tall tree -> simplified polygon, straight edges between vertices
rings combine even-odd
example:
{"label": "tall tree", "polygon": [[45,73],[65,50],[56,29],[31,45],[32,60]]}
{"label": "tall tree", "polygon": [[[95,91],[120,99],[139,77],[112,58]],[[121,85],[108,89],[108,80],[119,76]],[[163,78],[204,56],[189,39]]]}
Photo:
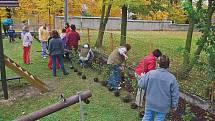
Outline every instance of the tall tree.
{"label": "tall tree", "polygon": [[108,18],[109,18],[112,5],[113,0],[109,0],[109,2],[107,2],[108,5],[106,10],[106,0],[103,0],[102,5],[102,9],[100,22],[99,31],[97,39],[95,46],[96,47],[102,47],[102,45],[104,33],[106,27],[107,21],[108,23]]}
{"label": "tall tree", "polygon": [[120,45],[126,44],[126,38],[127,24],[127,7],[128,9],[127,5],[124,4],[122,7],[122,11],[121,24],[121,36]]}
{"label": "tall tree", "polygon": [[[204,1],[200,0],[198,1],[196,7],[197,5],[197,9],[195,12],[193,5],[193,1],[191,0],[189,0],[187,5],[185,6],[185,10],[186,9],[188,14],[189,26],[188,30],[187,35],[185,46],[184,56],[182,69],[181,69],[182,71],[189,66],[190,60],[190,55],[192,40],[193,33],[194,27],[198,20],[197,21],[198,17],[198,13],[199,13],[202,6],[202,2]],[[183,75],[182,76],[183,78]]]}

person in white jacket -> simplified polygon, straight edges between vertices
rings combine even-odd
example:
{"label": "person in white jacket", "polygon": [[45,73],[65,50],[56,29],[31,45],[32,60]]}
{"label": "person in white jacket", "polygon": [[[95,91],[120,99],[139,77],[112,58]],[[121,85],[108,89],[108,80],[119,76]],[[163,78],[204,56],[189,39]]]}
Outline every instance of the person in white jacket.
{"label": "person in white jacket", "polygon": [[30,50],[33,38],[30,32],[29,31],[29,27],[27,26],[26,25],[23,29],[22,33],[21,34],[21,38],[23,42],[23,62],[26,64],[30,64],[31,63],[30,60]]}

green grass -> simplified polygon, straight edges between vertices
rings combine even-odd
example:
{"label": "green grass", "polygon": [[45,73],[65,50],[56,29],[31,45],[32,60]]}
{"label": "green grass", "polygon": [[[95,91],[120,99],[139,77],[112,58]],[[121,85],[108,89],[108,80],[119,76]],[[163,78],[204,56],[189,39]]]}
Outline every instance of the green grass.
{"label": "green grass", "polygon": [[[58,72],[58,77],[53,77],[51,71],[47,67],[47,59],[43,59],[40,57],[40,53],[37,53],[36,50],[40,50],[40,44],[35,40],[31,49],[31,59],[34,64],[28,65],[24,65],[22,61],[22,45],[21,41],[17,39],[17,43],[13,44],[9,44],[8,40],[4,40],[4,50],[5,54],[11,58],[23,67],[42,80],[49,86],[51,90],[45,94],[41,94],[35,89],[29,91],[34,91],[33,95],[27,95],[33,92],[26,92],[26,89],[29,87],[26,81],[22,79],[21,84],[12,81],[8,83],[9,87],[9,96],[13,95],[13,92],[19,92],[24,94],[21,97],[17,97],[16,100],[12,100],[11,97],[10,98],[11,101],[4,103],[0,102],[0,121],[10,121],[22,115],[23,114],[27,114],[49,105],[55,103],[59,101],[59,96],[62,92],[67,97],[74,95],[79,91],[89,90],[92,92],[92,96],[90,99],[90,104],[84,104],[84,109],[87,114],[84,118],[88,121],[122,121],[124,120],[129,121],[133,121],[137,119],[137,110],[133,110],[129,108],[129,104],[125,104],[121,102],[120,98],[117,98],[110,92],[104,87],[97,83],[93,82],[93,78],[98,74],[90,70],[86,71],[87,80],[81,80],[79,76],[74,73],[73,70],[69,70],[69,66],[66,62],[66,68],[71,73],[67,76],[63,76],[62,72]],[[39,121],[80,121],[79,104],[76,104],[60,111],[43,118]],[[16,75],[11,70],[7,69],[7,75]]]}

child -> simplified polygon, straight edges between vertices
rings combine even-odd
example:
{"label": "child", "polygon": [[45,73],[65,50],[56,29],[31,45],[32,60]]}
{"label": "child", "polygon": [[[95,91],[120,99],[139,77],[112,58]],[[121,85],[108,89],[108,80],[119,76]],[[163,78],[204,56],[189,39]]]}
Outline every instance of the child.
{"label": "child", "polygon": [[84,44],[80,51],[79,56],[79,60],[82,66],[85,66],[85,64],[89,66],[90,64],[91,66],[91,63],[94,57],[94,54],[89,45],[90,44]]}
{"label": "child", "polygon": [[23,60],[25,64],[31,64],[30,61],[30,50],[33,38],[32,37],[31,33],[29,31],[29,27],[25,26],[27,27],[24,27],[23,32],[21,34],[21,38],[23,42]]}
{"label": "child", "polygon": [[8,29],[9,40],[10,44],[11,42],[15,42],[15,38],[14,40],[15,36],[15,30],[13,30],[13,26],[9,26],[11,27]]}

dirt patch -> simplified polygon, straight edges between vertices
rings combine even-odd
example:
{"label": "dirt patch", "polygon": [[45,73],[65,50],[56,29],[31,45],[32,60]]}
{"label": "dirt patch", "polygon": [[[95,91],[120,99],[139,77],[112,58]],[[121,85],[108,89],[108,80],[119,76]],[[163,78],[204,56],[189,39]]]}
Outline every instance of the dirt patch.
{"label": "dirt patch", "polygon": [[14,86],[8,88],[9,95],[9,99],[8,100],[4,100],[3,93],[2,89],[1,92],[1,94],[2,96],[0,100],[0,104],[10,105],[14,103],[13,102],[17,100],[18,99],[27,98],[37,95],[41,94],[39,90],[27,84],[22,85],[24,84],[20,85]]}

